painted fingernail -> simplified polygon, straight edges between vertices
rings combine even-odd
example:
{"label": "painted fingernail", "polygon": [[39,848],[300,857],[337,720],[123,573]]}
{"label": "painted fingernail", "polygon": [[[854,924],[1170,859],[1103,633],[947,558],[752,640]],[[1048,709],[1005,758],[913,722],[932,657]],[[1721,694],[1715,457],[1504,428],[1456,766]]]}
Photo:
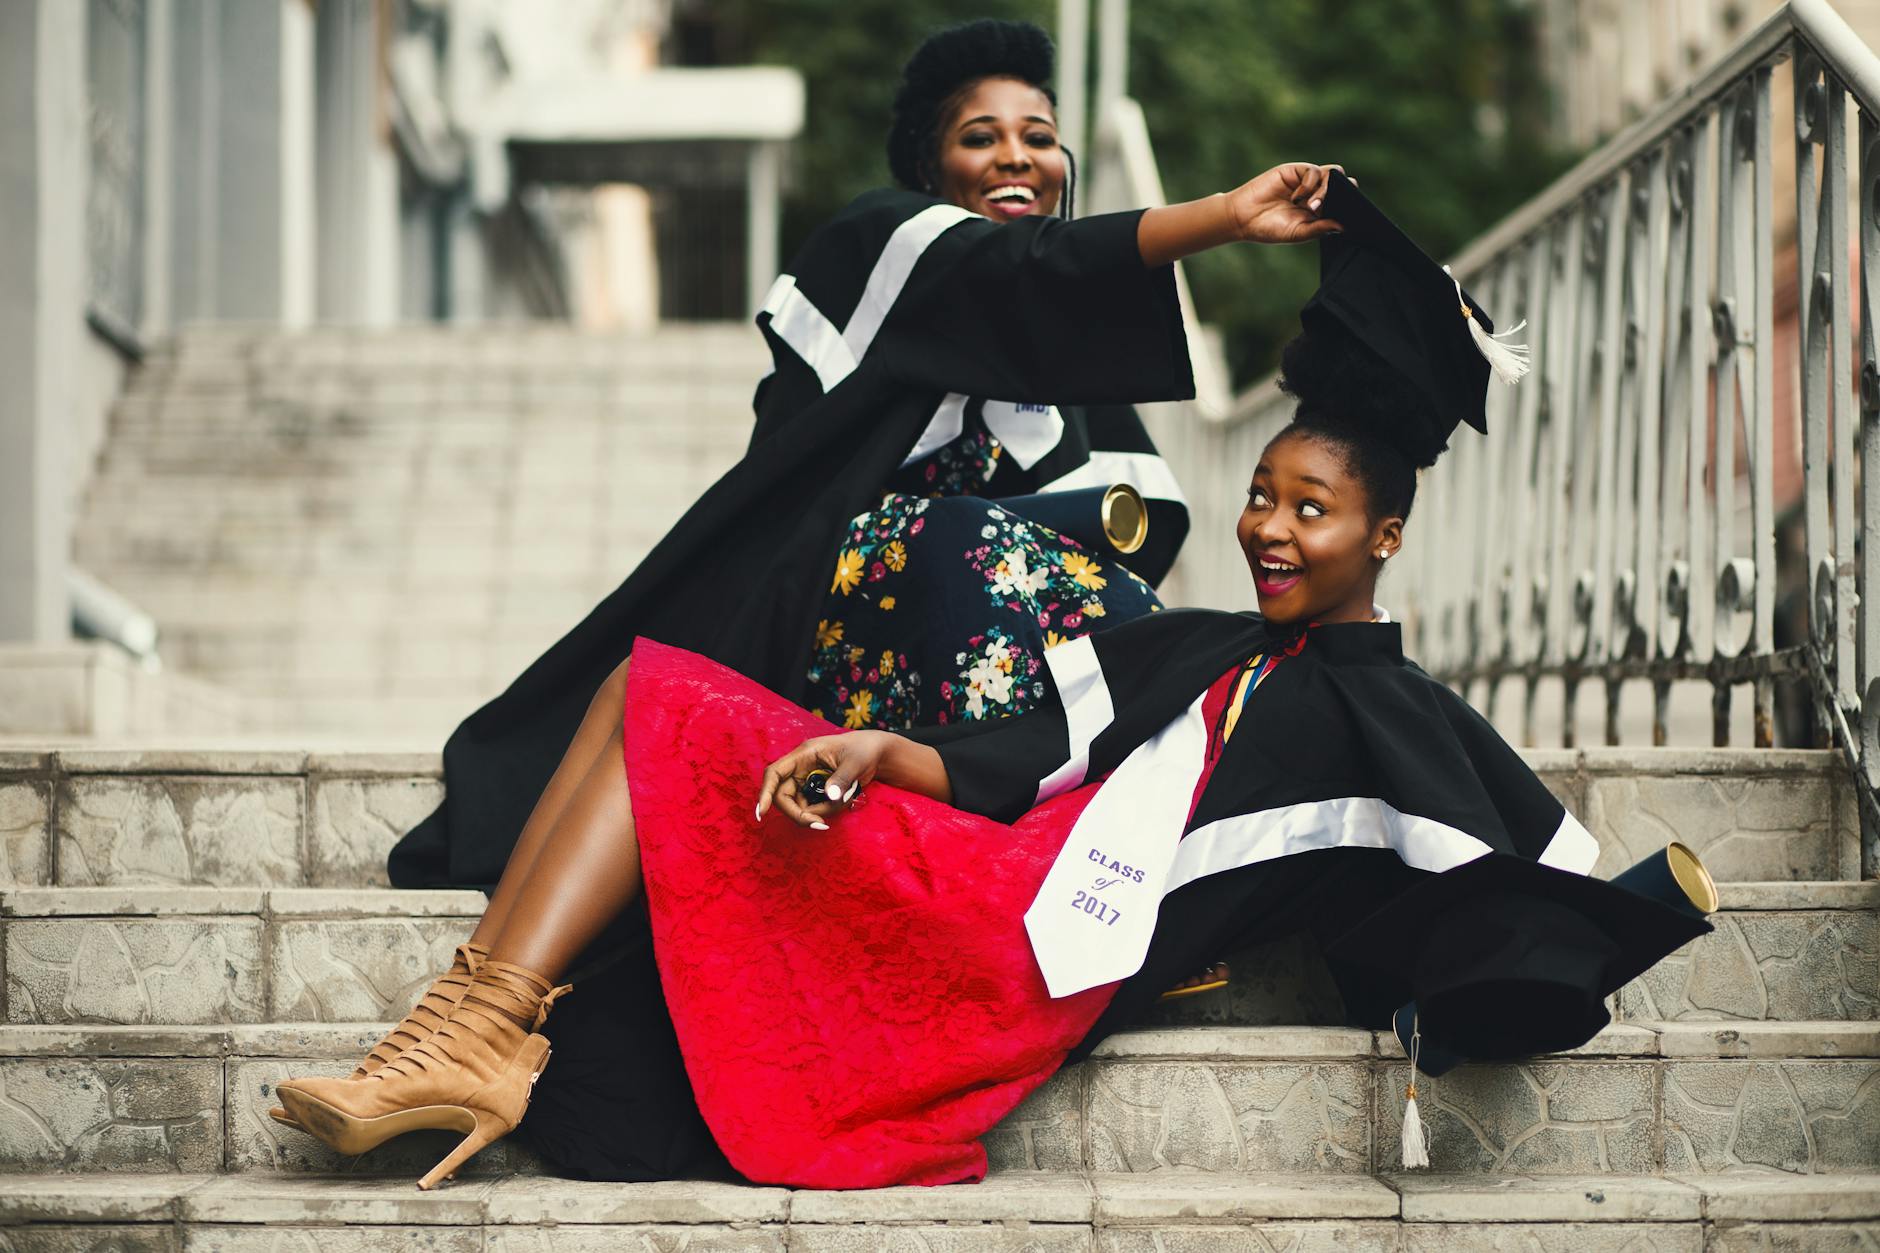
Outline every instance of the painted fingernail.
{"label": "painted fingernail", "polygon": [[1315,211],[1319,209],[1322,203],[1322,199],[1314,199],[1309,202],[1309,208]]}
{"label": "painted fingernail", "polygon": [[843,795],[837,798],[845,802],[853,798],[859,790],[859,782],[851,784]]}
{"label": "painted fingernail", "polygon": [[754,809],[754,820],[761,823],[763,815],[762,814],[761,806]]}
{"label": "painted fingernail", "polygon": [[820,821],[813,821],[810,825],[812,829],[823,831],[830,830],[828,824]]}

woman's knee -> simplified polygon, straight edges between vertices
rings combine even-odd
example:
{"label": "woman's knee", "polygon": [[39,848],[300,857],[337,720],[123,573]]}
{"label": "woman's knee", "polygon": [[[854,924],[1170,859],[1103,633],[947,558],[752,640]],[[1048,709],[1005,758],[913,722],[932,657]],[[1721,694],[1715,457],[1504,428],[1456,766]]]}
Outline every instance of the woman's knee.
{"label": "woman's knee", "polygon": [[618,714],[623,712],[630,662],[630,657],[621,662],[603,682],[595,698],[595,704],[605,708],[611,713]]}

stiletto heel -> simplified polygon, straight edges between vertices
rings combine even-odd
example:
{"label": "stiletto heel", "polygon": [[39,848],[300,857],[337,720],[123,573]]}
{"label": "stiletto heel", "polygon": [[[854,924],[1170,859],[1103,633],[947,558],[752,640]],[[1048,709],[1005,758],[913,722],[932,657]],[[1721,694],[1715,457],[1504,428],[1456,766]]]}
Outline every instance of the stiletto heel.
{"label": "stiletto heel", "polygon": [[454,1178],[456,1170],[478,1152],[506,1134],[511,1128],[503,1123],[497,1116],[480,1111],[469,1111],[474,1117],[473,1129],[455,1149],[420,1179],[417,1186],[421,1190],[431,1190],[442,1180]]}
{"label": "stiletto heel", "polygon": [[461,1132],[465,1139],[418,1183],[426,1191],[450,1176],[479,1151],[514,1129],[526,1112],[533,1086],[550,1057],[550,1042],[537,1032],[554,1001],[570,989],[554,986],[519,966],[490,960],[480,968],[459,1005],[436,1032],[362,1079],[291,1079],[277,1086],[288,1112],[309,1132],[343,1154],[359,1154],[409,1130],[443,1129]]}

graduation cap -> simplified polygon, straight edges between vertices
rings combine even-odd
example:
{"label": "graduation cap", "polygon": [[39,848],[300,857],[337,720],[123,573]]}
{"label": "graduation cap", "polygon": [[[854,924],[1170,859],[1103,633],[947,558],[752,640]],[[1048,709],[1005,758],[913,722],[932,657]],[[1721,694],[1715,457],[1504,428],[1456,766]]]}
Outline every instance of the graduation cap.
{"label": "graduation cap", "polygon": [[[1338,171],[1331,171],[1321,212],[1339,223],[1342,231],[1320,239],[1320,287],[1300,312],[1301,324],[1308,333],[1331,328],[1350,334],[1411,384],[1430,403],[1438,428],[1427,432],[1431,449],[1441,449],[1459,420],[1485,433],[1485,402],[1490,373],[1512,385],[1528,372],[1527,347],[1498,339],[1488,315],[1448,272],[1426,254]],[[1504,334],[1519,332],[1525,321]]]}
{"label": "graduation cap", "polygon": [[[1713,930],[1705,915],[1718,907],[1714,883],[1690,849],[1674,843],[1610,882],[1555,868],[1511,854],[1491,853],[1425,880],[1367,917],[1328,948],[1327,958],[1381,973],[1407,987],[1414,999],[1397,1013],[1393,1024],[1416,1070],[1433,1077],[1466,1059],[1511,1059],[1579,1047],[1610,1021],[1604,998],[1695,937]],[[1421,1165],[1421,1132],[1416,1120],[1414,1072],[1405,1117],[1405,1165]]]}

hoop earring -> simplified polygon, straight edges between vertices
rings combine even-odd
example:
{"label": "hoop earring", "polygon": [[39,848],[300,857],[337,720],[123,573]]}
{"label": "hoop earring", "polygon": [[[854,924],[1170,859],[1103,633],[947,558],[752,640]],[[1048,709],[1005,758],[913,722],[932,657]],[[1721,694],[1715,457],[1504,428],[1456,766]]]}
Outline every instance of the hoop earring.
{"label": "hoop earring", "polygon": [[1064,193],[1059,206],[1059,216],[1064,220],[1072,220],[1074,216],[1076,178],[1076,161],[1073,151],[1066,146],[1061,146],[1067,162],[1068,174]]}

